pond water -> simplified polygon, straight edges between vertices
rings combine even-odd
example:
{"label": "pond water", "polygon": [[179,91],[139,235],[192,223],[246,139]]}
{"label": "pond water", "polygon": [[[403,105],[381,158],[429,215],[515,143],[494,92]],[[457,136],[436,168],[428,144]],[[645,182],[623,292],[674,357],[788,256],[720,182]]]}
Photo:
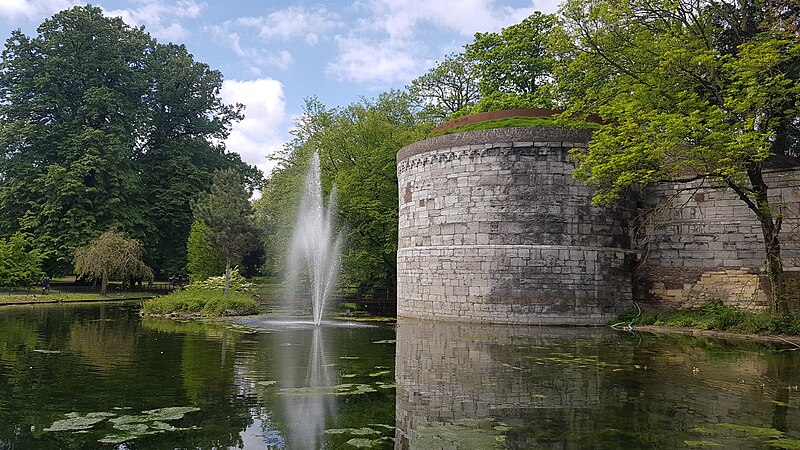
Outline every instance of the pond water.
{"label": "pond water", "polygon": [[800,448],[800,350],[789,344],[734,343],[689,337],[623,333],[604,328],[549,328],[468,325],[400,320],[396,325],[325,324],[321,327],[284,323],[261,317],[229,323],[140,319],[138,303],[15,307],[0,308],[0,449],[120,448],[124,449],[221,448],[344,448],[558,449],[607,448]]}

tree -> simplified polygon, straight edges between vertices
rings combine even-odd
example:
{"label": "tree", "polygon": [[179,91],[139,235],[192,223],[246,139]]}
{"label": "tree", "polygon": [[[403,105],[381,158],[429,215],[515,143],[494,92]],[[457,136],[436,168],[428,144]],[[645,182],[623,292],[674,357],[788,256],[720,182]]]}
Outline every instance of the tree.
{"label": "tree", "polygon": [[142,186],[150,197],[145,220],[156,229],[145,237],[148,243],[147,258],[160,273],[183,273],[187,262],[186,244],[193,220],[190,204],[210,189],[214,171],[233,167],[247,178],[251,187],[261,180],[261,172],[241,161],[237,154],[225,153],[222,142],[228,135],[232,123],[243,118],[243,105],[225,105],[221,100],[222,74],[205,64],[194,60],[184,45],[157,44],[145,55],[144,62],[151,83],[143,102],[145,120],[142,130],[142,139],[137,150],[137,163],[147,169],[142,171]]}
{"label": "tree", "polygon": [[480,92],[478,88],[478,75],[473,61],[469,60],[463,53],[449,55],[425,74],[413,80],[411,84],[407,89],[411,97],[418,106],[425,117],[441,122],[460,110],[473,106],[480,99]]}
{"label": "tree", "polygon": [[43,273],[41,267],[42,255],[36,250],[32,248],[30,240],[24,233],[17,233],[7,239],[0,239],[0,287],[14,287],[29,286],[37,281],[41,278]]}
{"label": "tree", "polygon": [[141,239],[146,248],[145,257],[158,271],[183,272],[186,260],[185,244],[192,221],[190,203],[209,189],[214,171],[234,167],[256,184],[262,175],[235,155],[226,153],[221,142],[227,135],[233,122],[242,118],[242,105],[223,105],[220,96],[222,74],[193,59],[184,46],[159,44],[140,28],[129,27],[119,18],[106,18],[100,8],[85,6],[62,11],[43,22],[34,38],[15,30],[6,42],[0,65],[0,158],[0,236],[9,236],[18,231],[28,232],[36,248],[42,252],[48,273],[66,273],[69,269],[74,249],[113,226]]}
{"label": "tree", "polygon": [[245,186],[245,180],[235,171],[231,169],[217,171],[209,194],[199,200],[194,207],[195,218],[199,220],[206,226],[205,239],[213,250],[225,260],[225,296],[229,296],[230,282],[230,275],[232,264],[237,261],[257,244],[258,240],[257,232],[254,225],[253,210],[249,199],[250,195]]}
{"label": "tree", "polygon": [[106,295],[109,279],[113,278],[125,280],[145,279],[149,280],[153,278],[152,270],[141,260],[143,249],[142,245],[136,240],[127,237],[125,233],[114,229],[110,229],[86,246],[77,248],[75,252],[74,263],[75,272],[79,275],[101,281],[101,295]]}
{"label": "tree", "polygon": [[335,184],[337,190],[339,221],[346,231],[343,259],[343,282],[353,285],[373,287],[392,287],[396,281],[397,199],[396,154],[402,147],[423,138],[430,129],[428,122],[420,122],[408,95],[397,91],[381,94],[376,100],[362,100],[343,108],[327,108],[315,99],[307,99],[304,114],[294,130],[295,139],[284,148],[281,163],[273,172],[262,193],[262,198],[257,204],[259,215],[273,234],[267,237],[268,250],[274,261],[281,261],[291,237],[298,201],[298,194],[310,155],[315,151],[319,152],[322,172],[323,189],[327,195]]}
{"label": "tree", "polygon": [[224,273],[225,269],[221,258],[216,255],[206,239],[206,235],[209,231],[208,227],[201,221],[194,220],[187,242],[187,258],[188,256],[187,268],[189,273],[190,281],[202,281],[210,277]]}
{"label": "tree", "polygon": [[611,202],[631,186],[690,176],[718,181],[732,189],[757,217],[762,227],[767,274],[772,286],[771,305],[775,312],[787,312],[788,303],[780,294],[781,261],[779,237],[781,218],[778,206],[769,197],[769,187],[763,180],[764,161],[779,151],[798,124],[798,71],[800,48],[797,32],[784,28],[763,0],[747,0],[733,4],[722,0],[599,0],[591,3],[569,0],[562,6],[566,66],[558,73],[561,87],[571,101],[571,111],[595,111],[608,121],[592,138],[587,152],[575,152],[579,165],[574,174],[598,189],[595,202]]}
{"label": "tree", "polygon": [[86,7],[60,12],[39,27],[38,37],[30,38],[16,30],[8,40],[0,68],[0,114],[4,119],[0,127],[0,150],[3,154],[0,170],[4,181],[0,192],[0,234],[9,235],[21,230],[28,231],[45,257],[48,271],[63,272],[70,263],[74,247],[112,225],[142,232],[141,208],[135,203],[140,191],[131,158],[138,118],[137,104],[145,91],[146,81],[138,59],[147,46],[148,37],[140,30],[128,27],[118,18],[106,18],[98,8]]}
{"label": "tree", "polygon": [[518,24],[502,29],[500,33],[476,33],[474,42],[465,46],[465,57],[475,65],[479,79],[478,85],[482,99],[498,92],[513,98],[524,99],[529,106],[550,107],[553,102],[550,90],[551,78],[555,63],[555,59],[548,42],[556,20],[555,16],[536,12]]}

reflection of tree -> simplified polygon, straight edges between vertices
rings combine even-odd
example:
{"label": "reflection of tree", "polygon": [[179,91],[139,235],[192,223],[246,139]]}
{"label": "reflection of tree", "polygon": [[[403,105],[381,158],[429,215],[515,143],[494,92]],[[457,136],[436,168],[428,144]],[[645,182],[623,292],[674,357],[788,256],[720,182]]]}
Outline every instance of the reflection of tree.
{"label": "reflection of tree", "polygon": [[119,322],[108,322],[101,319],[93,322],[75,322],[71,325],[66,347],[69,351],[81,354],[94,365],[101,368],[104,372],[112,370],[117,367],[131,365],[136,348],[136,335],[127,327],[120,326]]}

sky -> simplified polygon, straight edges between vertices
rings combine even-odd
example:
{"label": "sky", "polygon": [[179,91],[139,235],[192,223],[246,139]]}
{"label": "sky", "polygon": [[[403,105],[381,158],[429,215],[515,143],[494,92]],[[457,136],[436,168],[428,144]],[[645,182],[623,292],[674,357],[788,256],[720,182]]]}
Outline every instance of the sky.
{"label": "sky", "polygon": [[196,59],[222,72],[224,80],[221,96],[226,103],[244,103],[246,118],[235,125],[226,143],[228,150],[238,152],[244,160],[268,173],[272,166],[267,157],[291,138],[289,131],[301,114],[305,98],[315,96],[328,107],[345,106],[363,97],[371,98],[391,88],[402,88],[432,67],[447,54],[462,51],[463,45],[472,42],[475,32],[495,32],[517,23],[535,11],[555,12],[559,0],[339,0],[322,2],[237,0],[101,0],[90,2],[75,0],[0,0],[0,34],[3,42],[16,28],[33,37],[38,25],[56,12],[77,5],[91,4],[102,8],[108,16],[120,16],[130,25],[141,26],[160,41],[185,44]]}

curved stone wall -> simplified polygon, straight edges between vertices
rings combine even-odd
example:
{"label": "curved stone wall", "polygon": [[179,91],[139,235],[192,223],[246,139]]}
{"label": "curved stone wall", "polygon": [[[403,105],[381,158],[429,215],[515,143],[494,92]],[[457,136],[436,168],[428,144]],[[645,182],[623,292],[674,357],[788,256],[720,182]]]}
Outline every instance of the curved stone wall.
{"label": "curved stone wall", "polygon": [[567,153],[570,148],[587,146],[590,131],[551,127],[529,127],[475,131],[437,137],[407,146],[398,153],[399,209],[398,272],[398,316],[480,322],[546,324],[597,324],[606,322],[631,303],[630,253],[625,225],[631,217],[631,205],[614,209],[591,206],[592,190],[574,180],[571,175],[574,166]]}

